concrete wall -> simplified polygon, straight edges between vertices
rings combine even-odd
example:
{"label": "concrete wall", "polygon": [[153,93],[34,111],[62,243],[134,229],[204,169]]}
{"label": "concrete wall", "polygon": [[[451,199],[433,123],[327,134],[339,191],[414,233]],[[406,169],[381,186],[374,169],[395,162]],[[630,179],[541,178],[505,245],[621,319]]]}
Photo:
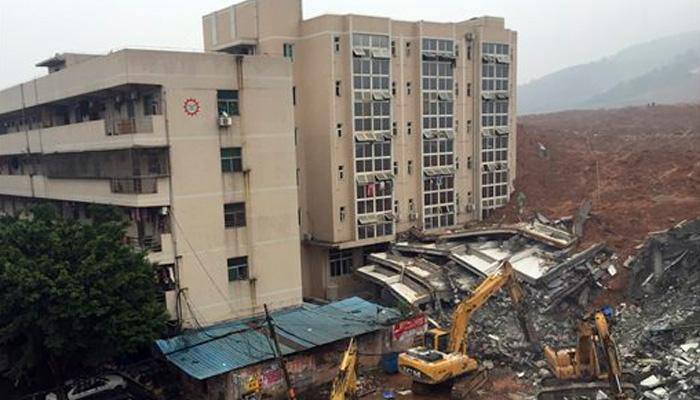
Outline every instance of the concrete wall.
{"label": "concrete wall", "polygon": [[[106,96],[109,91],[129,85],[147,85],[161,88],[163,114],[152,117],[152,133],[109,136],[104,121],[70,124],[52,128],[0,135],[0,143],[8,144],[7,154],[20,154],[30,150],[39,160],[56,151],[92,156],[98,150],[134,149],[143,145],[166,148],[170,175],[158,180],[156,194],[111,193],[109,179],[50,179],[40,175],[0,175],[0,194],[40,199],[113,204],[131,207],[168,206],[172,234],[164,237],[172,242],[163,246],[176,257],[181,291],[180,310],[185,326],[207,325],[261,312],[264,303],[273,309],[301,304],[302,294],[293,112],[292,103],[292,74],[290,61],[277,57],[241,57],[212,53],[189,53],[125,50],[105,56],[93,58],[25,84],[0,92],[0,117],[27,107],[48,105],[76,96]],[[219,128],[218,121],[217,90],[239,90],[241,117],[236,116],[231,127]],[[244,172],[226,173],[221,171],[220,148],[233,146],[243,148]],[[224,224],[224,204],[238,201],[246,203],[246,227],[225,229]],[[228,282],[227,258],[248,256],[249,280]],[[197,102],[196,112],[186,112],[186,101]],[[174,257],[155,257],[162,260],[172,263]],[[126,163],[122,169],[130,171],[133,165]],[[168,296],[173,304],[176,296]]]}

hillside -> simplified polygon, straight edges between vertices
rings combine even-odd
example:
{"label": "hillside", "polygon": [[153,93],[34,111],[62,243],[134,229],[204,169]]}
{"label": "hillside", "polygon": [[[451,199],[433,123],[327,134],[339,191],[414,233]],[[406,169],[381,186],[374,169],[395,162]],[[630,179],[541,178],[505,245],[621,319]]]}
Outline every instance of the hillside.
{"label": "hillside", "polygon": [[[592,216],[585,229],[584,245],[604,240],[623,256],[630,254],[636,246],[643,242],[649,232],[665,229],[683,220],[700,217],[700,105],[677,105],[673,106],[633,107],[613,110],[575,111],[525,116],[519,119],[518,146],[518,175],[515,183],[516,191],[526,194],[525,213],[541,212],[552,218],[572,215],[584,199],[590,199],[593,204]],[[516,200],[503,212],[508,220],[518,220]],[[543,157],[539,150],[540,143],[548,149],[548,157]]]}
{"label": "hillside", "polygon": [[629,47],[612,56],[591,63],[574,66],[558,71],[519,87],[518,104],[520,114],[549,112],[573,109],[590,109],[644,104],[653,102],[660,103],[674,103],[700,101],[700,30],[664,38]]}

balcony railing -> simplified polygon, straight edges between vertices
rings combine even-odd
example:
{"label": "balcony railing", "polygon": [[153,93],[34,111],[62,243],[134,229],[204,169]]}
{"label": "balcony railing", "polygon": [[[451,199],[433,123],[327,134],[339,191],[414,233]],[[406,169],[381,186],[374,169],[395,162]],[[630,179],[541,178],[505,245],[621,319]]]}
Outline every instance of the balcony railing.
{"label": "balcony railing", "polygon": [[148,117],[144,118],[133,118],[119,119],[111,121],[105,121],[106,130],[108,135],[124,135],[140,133],[153,133],[153,121],[152,117]]}
{"label": "balcony railing", "polygon": [[149,252],[162,252],[162,244],[160,240],[160,235],[156,236],[146,236],[140,237],[126,236],[126,240],[129,245],[136,249],[140,251]]}
{"label": "balcony railing", "polygon": [[112,193],[129,194],[154,194],[158,192],[157,177],[133,177],[131,178],[115,178],[111,179],[111,189]]}

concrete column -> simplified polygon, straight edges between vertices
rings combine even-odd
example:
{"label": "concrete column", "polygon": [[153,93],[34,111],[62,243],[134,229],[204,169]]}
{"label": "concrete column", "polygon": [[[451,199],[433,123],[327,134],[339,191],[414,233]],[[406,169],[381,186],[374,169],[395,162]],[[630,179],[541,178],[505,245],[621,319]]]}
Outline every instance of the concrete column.
{"label": "concrete column", "polygon": [[657,241],[653,241],[651,246],[652,254],[652,262],[653,266],[654,278],[655,282],[659,282],[663,277],[664,271],[662,254],[661,249],[661,245]]}

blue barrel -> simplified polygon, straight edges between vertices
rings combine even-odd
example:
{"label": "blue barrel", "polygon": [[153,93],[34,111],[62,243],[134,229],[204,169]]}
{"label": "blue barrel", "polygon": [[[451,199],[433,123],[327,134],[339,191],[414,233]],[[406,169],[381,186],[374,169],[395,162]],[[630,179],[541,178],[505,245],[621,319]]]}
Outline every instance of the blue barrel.
{"label": "blue barrel", "polygon": [[385,373],[390,374],[394,374],[398,373],[398,352],[392,352],[383,355],[381,360],[383,369]]}

